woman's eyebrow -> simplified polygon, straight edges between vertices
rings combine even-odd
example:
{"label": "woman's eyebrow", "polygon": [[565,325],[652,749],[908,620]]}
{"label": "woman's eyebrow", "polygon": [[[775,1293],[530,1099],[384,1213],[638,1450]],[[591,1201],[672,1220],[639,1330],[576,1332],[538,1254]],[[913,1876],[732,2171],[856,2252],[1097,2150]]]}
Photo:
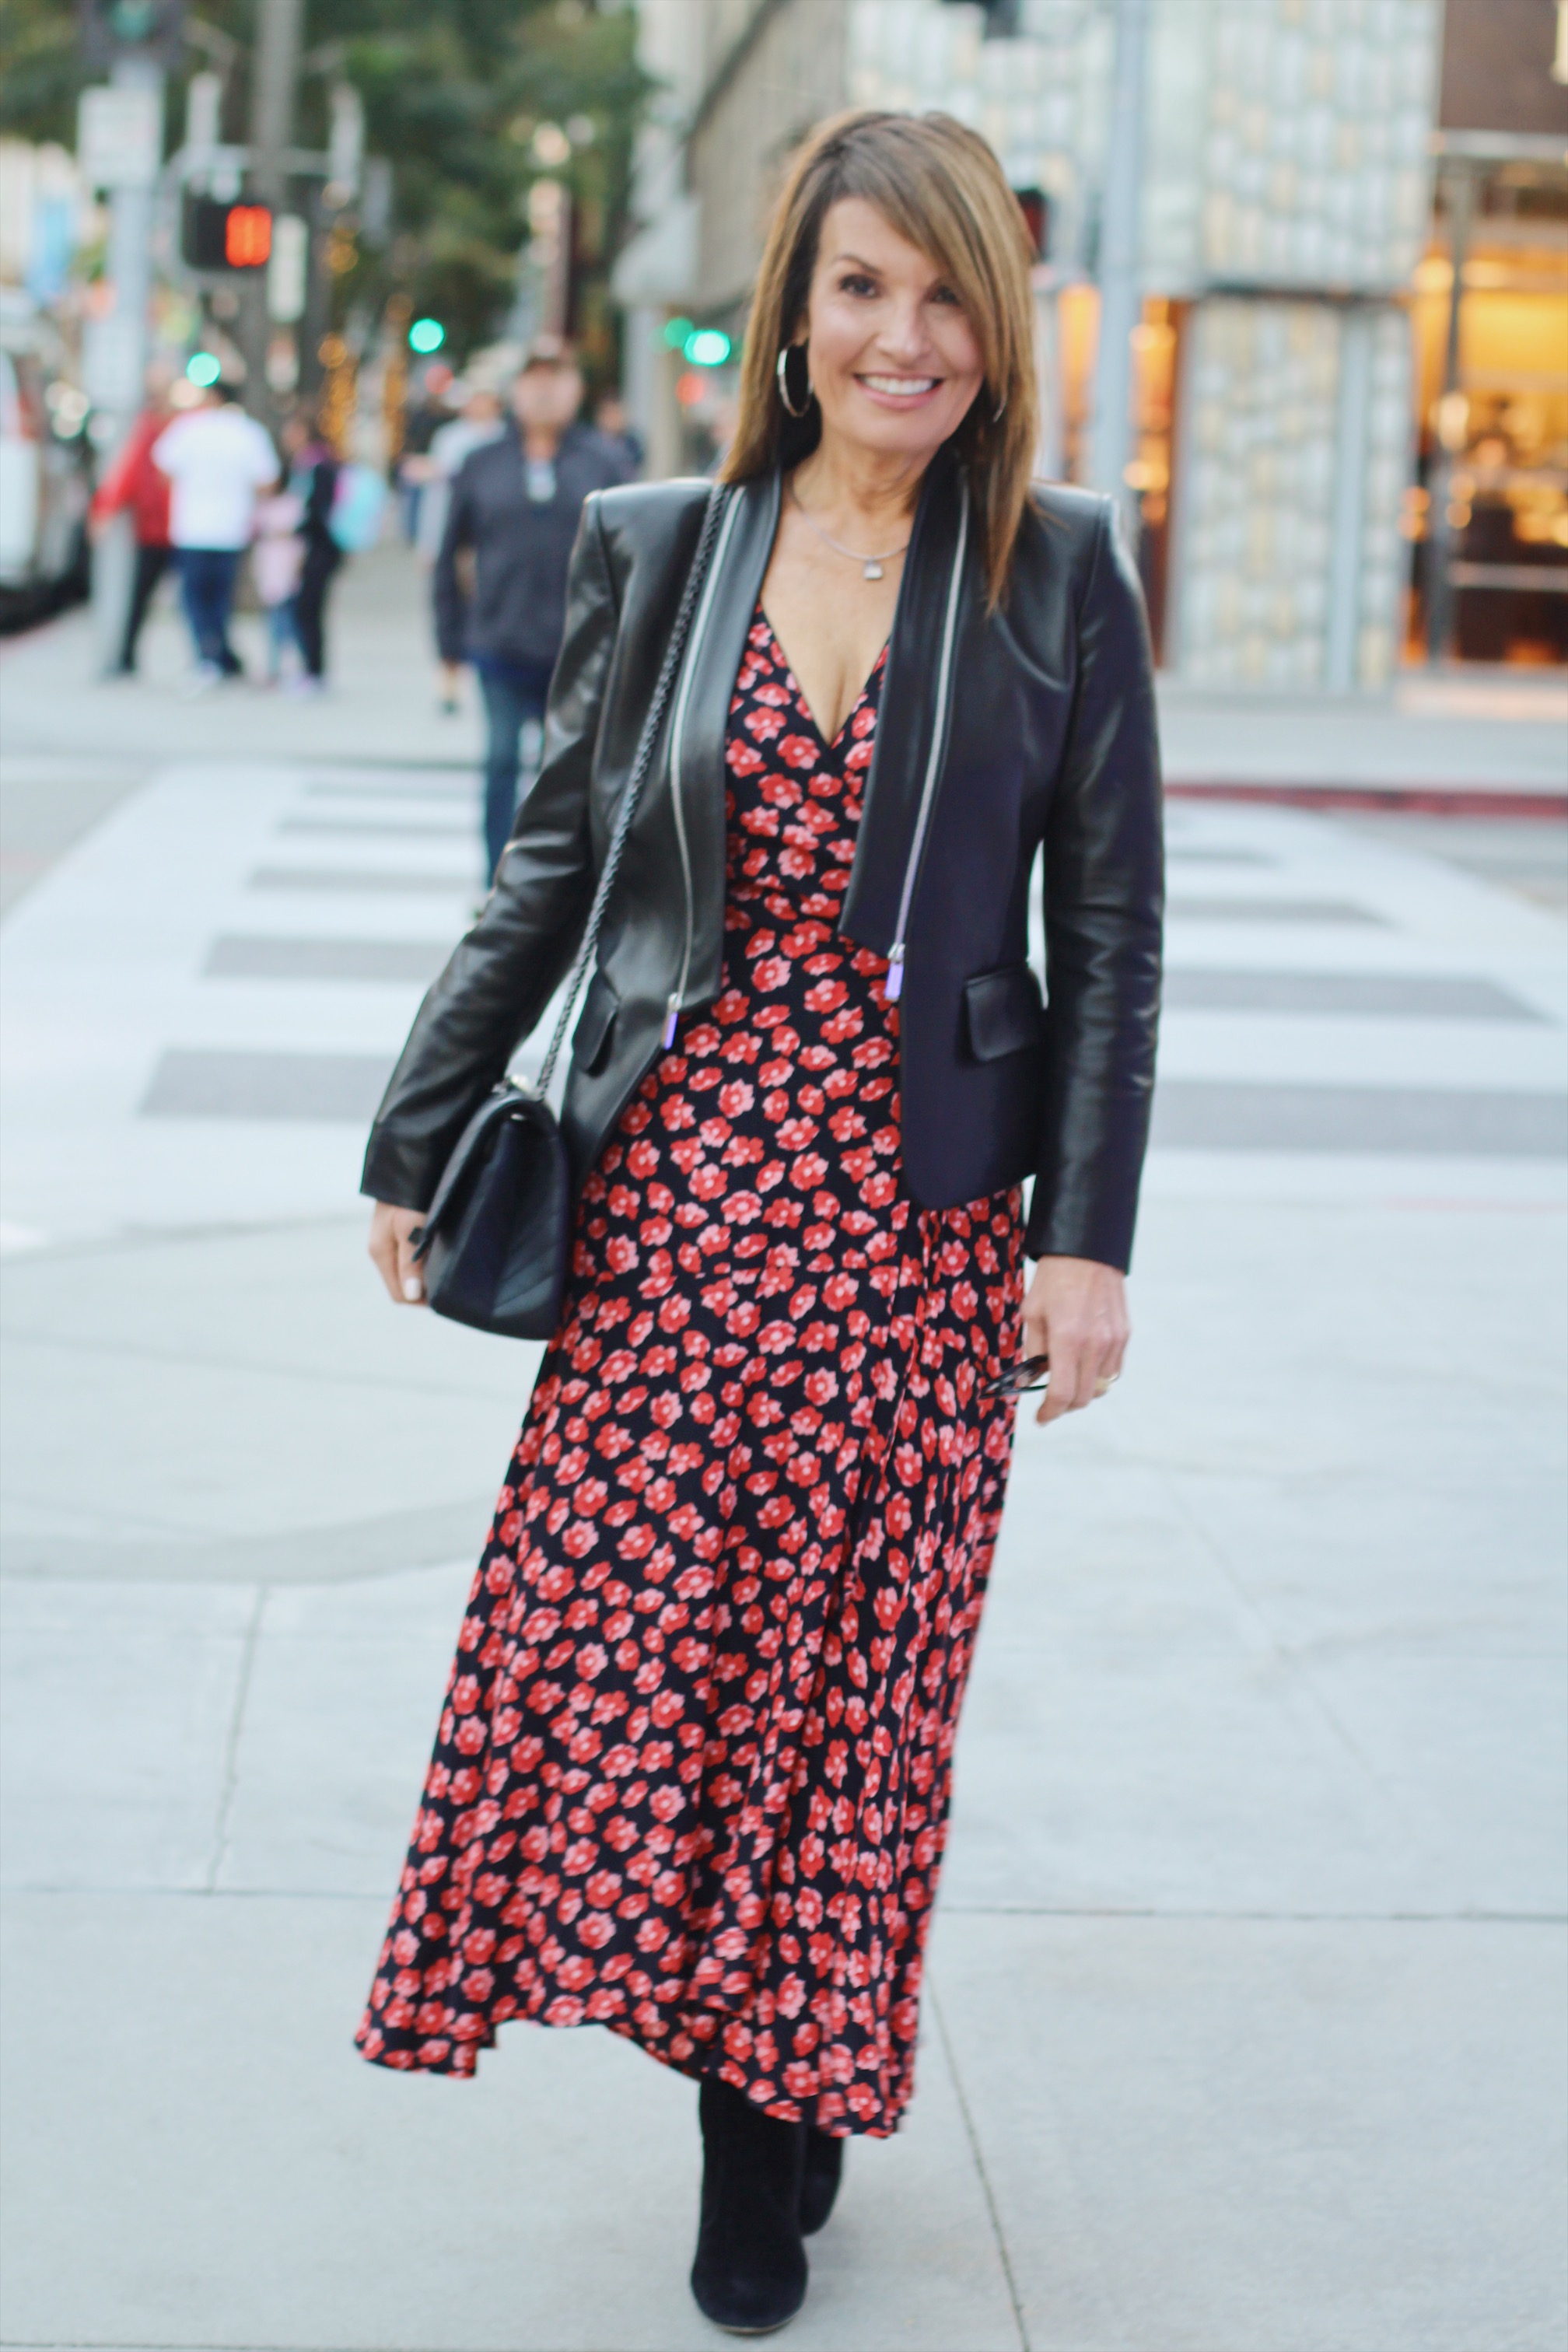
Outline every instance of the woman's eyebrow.
{"label": "woman's eyebrow", "polygon": [[[883,274],[878,265],[852,253],[841,252],[834,256],[830,267],[851,265],[879,278]],[[932,286],[946,288],[951,291],[951,281],[938,270],[932,280]]]}

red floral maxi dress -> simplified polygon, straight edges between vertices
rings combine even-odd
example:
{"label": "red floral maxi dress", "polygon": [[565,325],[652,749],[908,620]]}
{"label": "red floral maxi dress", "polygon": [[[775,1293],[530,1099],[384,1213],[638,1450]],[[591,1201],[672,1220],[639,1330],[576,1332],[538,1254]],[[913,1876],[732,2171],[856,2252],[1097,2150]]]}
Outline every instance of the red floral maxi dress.
{"label": "red floral maxi dress", "polygon": [[891,2133],[910,2094],[921,1955],[944,1836],[952,1746],[1009,1467],[1013,1408],[984,1400],[981,1383],[1016,1349],[1023,1235],[1017,1190],[940,1213],[918,1210],[900,1187],[897,1011],[884,996],[885,961],[837,933],[874,740],[882,660],[833,745],[825,745],[759,607],[737,681],[728,731],[726,971],[718,1001],[692,1015],[628,1105],[583,1192],[563,1318],[542,1367],[463,1622],[430,1771],[358,2046],[387,2066],[469,2075],[503,2020],[604,2023],[690,2075],[716,2072],[774,2116],[842,2132]]}

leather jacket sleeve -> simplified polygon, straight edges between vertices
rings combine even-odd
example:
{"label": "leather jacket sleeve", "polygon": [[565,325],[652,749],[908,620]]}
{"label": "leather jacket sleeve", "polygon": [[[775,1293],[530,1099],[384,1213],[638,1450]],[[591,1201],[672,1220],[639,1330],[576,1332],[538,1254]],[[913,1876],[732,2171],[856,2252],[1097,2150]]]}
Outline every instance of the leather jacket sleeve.
{"label": "leather jacket sleeve", "polygon": [[1043,846],[1047,998],[1042,1132],[1026,1245],[1030,1256],[1069,1254],[1125,1269],[1130,1260],[1139,1180],[1151,1114],[1159,1001],[1163,904],[1162,799],[1152,660],[1141,591],[1108,506],[1103,513],[1078,618],[1079,665],[1075,709],[1066,757],[1053,790]]}
{"label": "leather jacket sleeve", "polygon": [[425,998],[372,1127],[361,1190],[376,1200],[415,1209],[426,1207],[458,1135],[487,1091],[499,1082],[520,1042],[531,1033],[572,961],[590,903],[594,881],[589,809],[593,754],[616,633],[616,609],[595,493],[586,500],[571,563],[565,635],[550,692],[542,772],[522,804],[486,906]]}

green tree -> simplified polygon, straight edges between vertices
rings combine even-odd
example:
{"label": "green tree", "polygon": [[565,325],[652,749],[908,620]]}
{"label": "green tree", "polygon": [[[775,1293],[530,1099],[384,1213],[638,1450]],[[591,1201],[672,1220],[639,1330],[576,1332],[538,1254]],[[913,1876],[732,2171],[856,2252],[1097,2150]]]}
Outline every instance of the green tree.
{"label": "green tree", "polygon": [[[299,87],[298,137],[307,146],[325,141],[327,58],[358,88],[366,110],[367,152],[389,158],[394,172],[392,236],[377,248],[346,223],[335,296],[338,316],[400,292],[445,323],[456,358],[499,331],[514,300],[519,252],[527,236],[528,189],[542,171],[535,138],[541,125],[572,124],[577,134],[567,160],[548,169],[571,188],[575,212],[573,323],[599,373],[611,366],[607,273],[625,223],[633,136],[651,84],[635,58],[636,12],[584,5],[581,0],[308,0],[304,40],[310,63]],[[0,129],[25,136],[73,142],[76,97],[83,81],[74,10],[60,0],[0,0]],[[225,137],[243,141],[248,108],[246,70],[256,16],[255,0],[204,0],[195,16],[234,51],[225,100]],[[179,136],[184,75],[174,77],[168,109],[171,143]],[[212,65],[214,44],[196,37],[185,51],[190,73]]]}
{"label": "green tree", "polygon": [[74,145],[76,98],[85,77],[79,62],[78,21],[74,10],[60,0],[0,0],[0,133]]}
{"label": "green tree", "polygon": [[570,125],[579,134],[568,159],[547,168],[571,189],[576,217],[574,320],[592,360],[606,364],[604,282],[624,224],[633,136],[650,84],[635,58],[635,15],[551,5],[497,5],[494,0],[319,0],[311,34],[343,41],[347,73],[365,100],[369,147],[395,160],[395,236],[384,253],[364,252],[342,281],[343,297],[378,299],[397,289],[447,325],[458,355],[495,332],[514,299],[519,250],[526,237],[529,189],[543,169],[536,154],[539,127]]}

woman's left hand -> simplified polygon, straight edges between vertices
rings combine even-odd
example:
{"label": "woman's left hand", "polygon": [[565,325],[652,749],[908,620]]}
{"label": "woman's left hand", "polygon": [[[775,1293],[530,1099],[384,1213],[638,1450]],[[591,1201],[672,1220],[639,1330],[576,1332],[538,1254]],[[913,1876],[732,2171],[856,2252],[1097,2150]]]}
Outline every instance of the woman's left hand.
{"label": "woman's left hand", "polygon": [[1039,1259],[1023,1307],[1024,1354],[1049,1357],[1050,1381],[1035,1418],[1044,1424],[1091,1402],[1119,1376],[1131,1331],[1122,1274],[1116,1268],[1085,1258],[1052,1255]]}

